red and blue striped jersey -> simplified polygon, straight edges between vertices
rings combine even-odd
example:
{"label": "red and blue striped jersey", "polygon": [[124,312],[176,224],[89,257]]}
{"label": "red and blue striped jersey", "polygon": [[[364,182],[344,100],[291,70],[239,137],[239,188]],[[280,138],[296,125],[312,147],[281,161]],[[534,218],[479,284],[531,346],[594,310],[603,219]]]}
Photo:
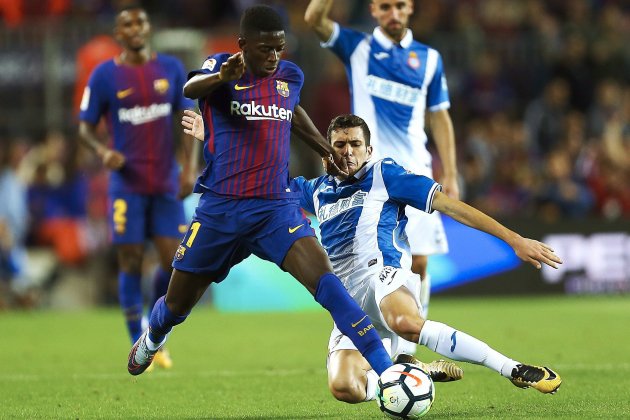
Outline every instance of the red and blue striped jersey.
{"label": "red and blue striped jersey", "polygon": [[[263,198],[276,199],[296,197],[296,193],[291,191],[289,176],[290,132],[294,109],[298,105],[304,78],[303,73],[296,64],[282,60],[274,74],[266,77],[258,77],[247,72],[238,80],[224,83],[209,95],[199,99],[199,106],[205,123],[204,154],[206,166],[195,187],[195,192],[211,191],[216,194],[236,198]],[[230,54],[219,54],[208,57],[201,69],[190,72],[188,78],[198,74],[212,74],[218,72],[222,63],[227,60]]]}
{"label": "red and blue striped jersey", "polygon": [[113,141],[112,147],[123,154],[126,159],[124,167],[118,171],[112,171],[109,189],[113,192],[130,192],[144,194],[176,193],[178,188],[178,178],[179,168],[176,161],[173,119],[173,112],[194,107],[194,102],[184,97],[182,92],[186,74],[183,65],[177,58],[159,53],[152,59],[139,67],[121,64],[117,58],[103,62],[94,70],[85,89],[81,105],[80,119],[94,125],[105,115]]}

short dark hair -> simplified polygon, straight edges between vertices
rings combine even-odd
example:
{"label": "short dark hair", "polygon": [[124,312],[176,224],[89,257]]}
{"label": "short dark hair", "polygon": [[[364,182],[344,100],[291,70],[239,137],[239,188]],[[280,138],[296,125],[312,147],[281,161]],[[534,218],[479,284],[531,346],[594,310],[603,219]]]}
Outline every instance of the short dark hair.
{"label": "short dark hair", "polygon": [[146,10],[140,2],[134,1],[130,1],[132,2],[126,2],[118,8],[117,7],[116,14],[118,15],[126,11],[139,9],[145,11],[146,13]]}
{"label": "short dark hair", "polygon": [[269,32],[284,31],[284,25],[280,14],[270,6],[262,5],[257,5],[248,8],[243,12],[240,23],[240,34],[242,38],[249,34],[263,32]]}
{"label": "short dark hair", "polygon": [[339,129],[358,127],[362,128],[363,136],[367,147],[370,145],[370,132],[369,128],[367,124],[361,117],[351,114],[344,114],[333,118],[328,128],[327,133],[327,138],[329,142],[331,142],[332,132]]}

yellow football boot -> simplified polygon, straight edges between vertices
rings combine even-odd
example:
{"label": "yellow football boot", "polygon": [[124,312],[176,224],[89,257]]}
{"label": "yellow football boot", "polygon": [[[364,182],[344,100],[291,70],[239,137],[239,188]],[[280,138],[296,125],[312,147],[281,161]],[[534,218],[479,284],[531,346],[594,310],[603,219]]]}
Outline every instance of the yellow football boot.
{"label": "yellow football boot", "polygon": [[519,364],[517,367],[513,369],[511,382],[516,386],[520,388],[527,388],[531,387],[542,393],[553,394],[558,390],[562,382],[561,377],[554,371],[546,367],[541,367]]}
{"label": "yellow football boot", "polygon": [[168,350],[162,347],[155,355],[153,361],[153,365],[157,365],[159,367],[163,369],[171,369],[173,365],[172,359]]}
{"label": "yellow football boot", "polygon": [[463,370],[453,362],[442,360],[438,360],[428,363],[424,363],[413,356],[405,354],[399,354],[394,363],[409,363],[418,366],[428,374],[434,382],[447,382],[459,380],[463,378]]}

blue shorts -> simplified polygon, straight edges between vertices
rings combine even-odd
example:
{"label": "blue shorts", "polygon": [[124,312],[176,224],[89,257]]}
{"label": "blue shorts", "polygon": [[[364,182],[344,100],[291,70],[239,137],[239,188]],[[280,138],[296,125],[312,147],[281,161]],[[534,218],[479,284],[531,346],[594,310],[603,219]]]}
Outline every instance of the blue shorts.
{"label": "blue shorts", "polygon": [[187,228],[182,201],[171,195],[166,194],[158,195],[151,195],[128,193],[110,193],[109,217],[113,244],[131,244],[144,243],[149,237],[171,237],[179,239],[186,233]]}
{"label": "blue shorts", "polygon": [[178,249],[173,262],[173,267],[181,271],[212,275],[217,283],[225,279],[231,268],[252,254],[274,263],[282,269],[282,263],[289,249],[296,240],[305,237],[316,236],[310,225],[310,220],[304,216],[298,200],[244,199],[232,199],[205,192],[201,197],[189,230]]}

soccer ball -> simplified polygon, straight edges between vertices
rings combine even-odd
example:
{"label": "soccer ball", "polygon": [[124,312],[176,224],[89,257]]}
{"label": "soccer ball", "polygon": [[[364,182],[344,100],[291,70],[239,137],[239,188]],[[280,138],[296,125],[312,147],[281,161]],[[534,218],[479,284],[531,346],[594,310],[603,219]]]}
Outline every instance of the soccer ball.
{"label": "soccer ball", "polygon": [[421,417],[428,413],[434,400],[435,390],[433,382],[429,375],[417,366],[406,363],[400,363],[392,366],[384,371],[379,378],[377,400],[380,409],[388,416],[394,418],[416,419]]}

